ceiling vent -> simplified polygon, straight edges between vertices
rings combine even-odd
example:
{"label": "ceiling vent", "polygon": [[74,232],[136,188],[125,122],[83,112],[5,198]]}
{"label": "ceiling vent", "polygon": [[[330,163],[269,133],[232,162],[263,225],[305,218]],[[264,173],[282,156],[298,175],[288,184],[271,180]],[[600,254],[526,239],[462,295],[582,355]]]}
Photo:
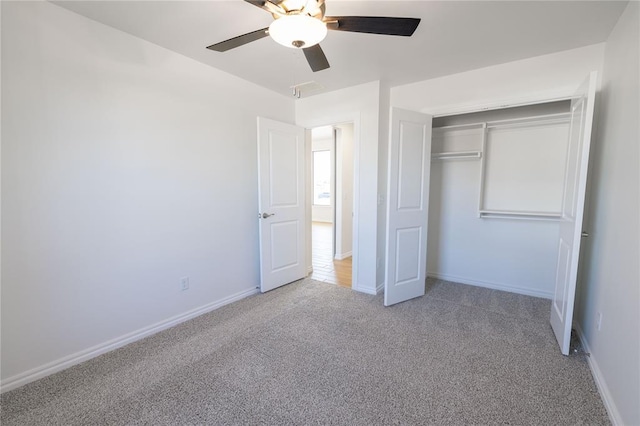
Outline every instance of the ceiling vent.
{"label": "ceiling vent", "polygon": [[292,89],[292,93],[294,97],[299,98],[304,94],[306,96],[318,92],[322,91],[326,88],[319,83],[314,81],[302,83],[289,87]]}

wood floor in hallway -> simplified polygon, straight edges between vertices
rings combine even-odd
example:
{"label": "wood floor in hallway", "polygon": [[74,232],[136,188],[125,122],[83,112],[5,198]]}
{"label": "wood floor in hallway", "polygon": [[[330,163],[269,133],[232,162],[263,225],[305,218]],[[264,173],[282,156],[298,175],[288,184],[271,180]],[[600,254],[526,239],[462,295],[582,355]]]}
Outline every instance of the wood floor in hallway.
{"label": "wood floor in hallway", "polygon": [[312,259],[313,271],[309,278],[316,280],[331,283],[350,288],[352,284],[352,256],[342,260],[335,260],[333,257],[333,227],[332,223],[312,222]]}

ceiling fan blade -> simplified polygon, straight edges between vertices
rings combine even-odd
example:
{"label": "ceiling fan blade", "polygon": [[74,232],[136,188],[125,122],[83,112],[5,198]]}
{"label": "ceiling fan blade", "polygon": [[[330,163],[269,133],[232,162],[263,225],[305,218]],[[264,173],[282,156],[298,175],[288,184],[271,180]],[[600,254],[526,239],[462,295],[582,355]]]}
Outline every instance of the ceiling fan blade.
{"label": "ceiling fan blade", "polygon": [[285,12],[277,5],[283,0],[275,0],[271,1],[267,0],[243,0],[246,2],[263,9],[271,13],[279,14],[280,15]]}
{"label": "ceiling fan blade", "polygon": [[317,44],[308,48],[304,48],[302,49],[307,60],[313,72],[321,71],[330,67],[327,59],[322,49],[319,44]]}
{"label": "ceiling fan blade", "polygon": [[268,35],[268,27],[258,30],[229,39],[212,45],[207,47],[208,49],[220,52],[224,52],[231,49],[241,46],[260,39]]}
{"label": "ceiling fan blade", "polygon": [[[365,16],[335,16],[331,17],[325,17],[324,20],[327,24],[327,28],[333,30],[389,35],[404,36],[411,36],[414,32],[420,22],[419,18],[376,17]],[[338,24],[331,24],[336,21]]]}

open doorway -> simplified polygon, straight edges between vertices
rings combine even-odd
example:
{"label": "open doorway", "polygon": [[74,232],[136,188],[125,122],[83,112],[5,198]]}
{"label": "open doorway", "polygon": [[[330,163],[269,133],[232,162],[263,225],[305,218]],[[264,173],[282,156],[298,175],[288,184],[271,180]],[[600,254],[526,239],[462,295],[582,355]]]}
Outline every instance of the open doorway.
{"label": "open doorway", "polygon": [[311,160],[311,177],[312,181],[311,214],[312,225],[311,229],[312,271],[310,277],[317,280],[351,288],[352,284],[352,273],[354,182],[353,123],[319,127],[312,129]]}

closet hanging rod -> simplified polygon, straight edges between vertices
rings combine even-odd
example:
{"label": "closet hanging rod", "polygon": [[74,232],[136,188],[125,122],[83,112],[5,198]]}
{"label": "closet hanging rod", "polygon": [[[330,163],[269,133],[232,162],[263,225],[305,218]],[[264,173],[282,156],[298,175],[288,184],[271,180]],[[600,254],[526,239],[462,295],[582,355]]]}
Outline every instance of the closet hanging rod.
{"label": "closet hanging rod", "polygon": [[477,159],[481,158],[482,154],[480,151],[459,151],[457,152],[446,152],[432,153],[431,157],[433,161],[434,160],[461,159]]}
{"label": "closet hanging rod", "polygon": [[479,129],[484,128],[486,123],[482,122],[478,122],[476,123],[462,124],[458,124],[438,127],[434,127],[433,130],[436,131],[441,131],[458,129],[471,128],[477,128]]}
{"label": "closet hanging rod", "polygon": [[484,218],[517,218],[526,219],[549,220],[558,220],[562,218],[562,214],[560,213],[543,212],[527,211],[510,211],[504,210],[500,211],[496,210],[479,210],[479,217]]}

